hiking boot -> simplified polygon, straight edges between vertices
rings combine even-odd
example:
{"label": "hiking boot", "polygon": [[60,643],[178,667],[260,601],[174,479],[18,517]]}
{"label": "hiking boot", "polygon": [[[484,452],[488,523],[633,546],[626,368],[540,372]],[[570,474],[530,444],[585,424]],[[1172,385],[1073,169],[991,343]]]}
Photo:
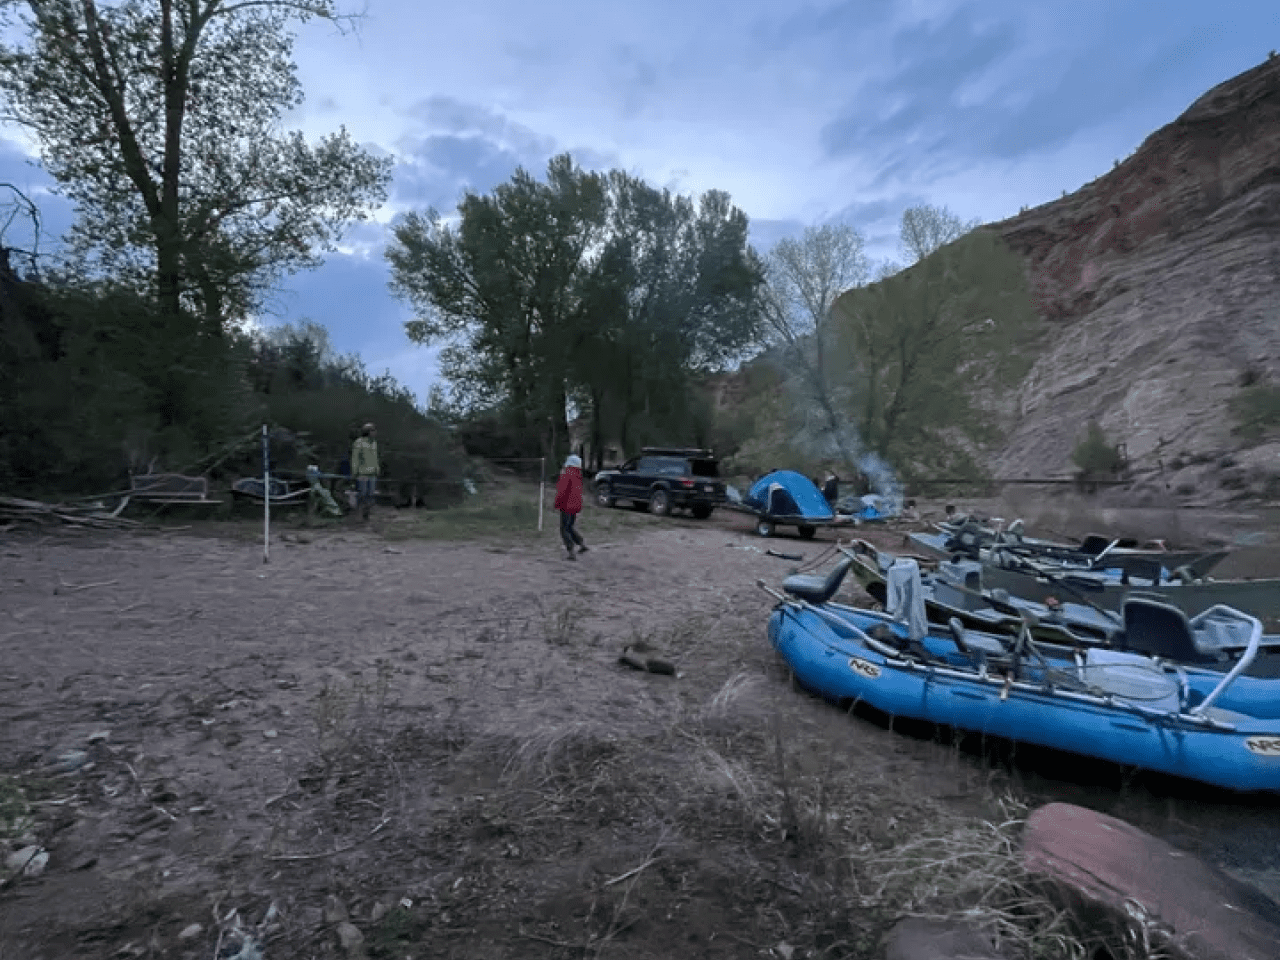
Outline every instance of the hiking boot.
{"label": "hiking boot", "polygon": [[577,549],[579,553],[583,553],[587,552],[588,548],[585,544],[579,544]]}
{"label": "hiking boot", "polygon": [[565,559],[571,561],[576,561],[577,559],[574,553],[570,552],[566,554]]}

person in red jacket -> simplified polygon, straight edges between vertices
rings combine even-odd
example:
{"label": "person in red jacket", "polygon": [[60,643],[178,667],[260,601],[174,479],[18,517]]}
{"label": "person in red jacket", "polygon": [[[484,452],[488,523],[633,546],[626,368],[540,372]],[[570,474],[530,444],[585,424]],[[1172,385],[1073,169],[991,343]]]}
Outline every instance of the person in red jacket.
{"label": "person in red jacket", "polygon": [[575,529],[575,521],[582,508],[583,502],[583,486],[581,468],[581,459],[575,455],[569,455],[557,483],[554,507],[560,512],[560,533],[567,551],[567,560],[576,560],[575,544],[578,552],[586,552],[587,548],[581,536]]}

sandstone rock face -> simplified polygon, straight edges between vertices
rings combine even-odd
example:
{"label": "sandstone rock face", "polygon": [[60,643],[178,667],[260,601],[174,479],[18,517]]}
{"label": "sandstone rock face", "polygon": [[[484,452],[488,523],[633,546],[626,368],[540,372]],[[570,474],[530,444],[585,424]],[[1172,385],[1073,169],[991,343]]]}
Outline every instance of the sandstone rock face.
{"label": "sandstone rock face", "polygon": [[[1112,171],[1072,195],[992,226],[1028,261],[1030,282],[1042,314],[1051,324],[1034,367],[1013,399],[1014,430],[994,466],[997,477],[1061,476],[1072,472],[1071,453],[1090,419],[1097,419],[1112,440],[1124,443],[1136,474],[1176,489],[1180,463],[1209,462],[1241,447],[1226,403],[1238,393],[1246,375],[1280,383],[1280,60],[1279,56],[1207,92],[1178,119],[1149,137],[1136,153]],[[1280,447],[1253,457],[1252,471],[1280,473]]]}

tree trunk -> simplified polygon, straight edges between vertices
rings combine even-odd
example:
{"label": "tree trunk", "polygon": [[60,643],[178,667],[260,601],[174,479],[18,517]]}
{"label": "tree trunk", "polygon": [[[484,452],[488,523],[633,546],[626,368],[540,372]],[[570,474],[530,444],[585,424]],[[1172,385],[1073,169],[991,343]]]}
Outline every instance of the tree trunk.
{"label": "tree trunk", "polygon": [[172,0],[161,0],[161,65],[165,104],[165,130],[159,211],[152,219],[157,251],[157,293],[162,311],[168,316],[177,317],[181,311],[182,274],[182,240],[179,225],[180,214],[181,136],[184,113],[187,72],[183,59],[175,53],[172,17]]}
{"label": "tree trunk", "polygon": [[602,391],[592,387],[591,393],[592,411],[592,427],[591,442],[592,456],[595,472],[603,469],[603,448],[604,440],[601,408],[602,404]]}

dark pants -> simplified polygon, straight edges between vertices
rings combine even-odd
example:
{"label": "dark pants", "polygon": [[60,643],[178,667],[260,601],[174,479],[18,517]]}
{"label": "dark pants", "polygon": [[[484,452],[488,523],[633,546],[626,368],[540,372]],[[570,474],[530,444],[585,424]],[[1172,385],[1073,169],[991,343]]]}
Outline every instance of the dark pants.
{"label": "dark pants", "polygon": [[572,552],[575,545],[582,546],[584,541],[575,528],[577,514],[560,511],[560,534],[567,550]]}
{"label": "dark pants", "polygon": [[373,476],[357,476],[356,481],[358,496],[358,504],[364,517],[368,517],[376,495],[377,478]]}

